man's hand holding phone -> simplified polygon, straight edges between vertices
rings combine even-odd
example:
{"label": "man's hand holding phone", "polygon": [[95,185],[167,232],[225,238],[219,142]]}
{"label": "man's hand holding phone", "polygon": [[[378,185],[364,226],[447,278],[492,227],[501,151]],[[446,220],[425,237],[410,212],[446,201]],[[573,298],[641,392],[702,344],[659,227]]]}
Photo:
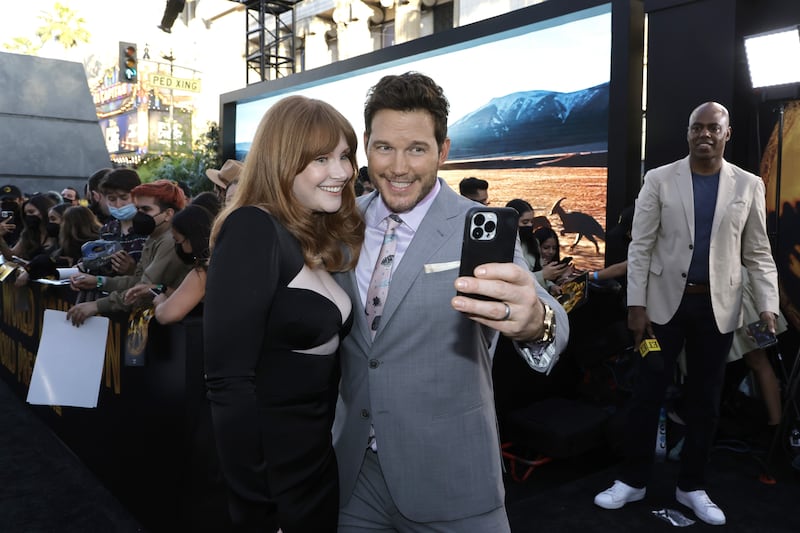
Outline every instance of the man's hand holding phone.
{"label": "man's hand holding phone", "polygon": [[13,212],[9,211],[2,211],[2,216],[0,216],[0,237],[4,236],[15,231],[16,227],[13,221]]}
{"label": "man's hand holding phone", "polygon": [[514,340],[527,340],[540,337],[544,330],[543,322],[544,310],[537,297],[535,282],[529,271],[513,263],[518,227],[518,212],[509,208],[476,207],[468,210],[465,220],[459,275],[455,284],[458,295],[450,302],[453,308],[468,315],[470,319],[496,330]]}
{"label": "man's hand holding phone", "polygon": [[[490,263],[477,267],[473,277],[463,276],[456,279],[455,286],[459,294],[450,301],[453,308],[468,315],[470,319],[496,330],[513,340],[524,341],[541,337],[544,331],[544,308],[538,298],[534,279],[529,271],[514,263]],[[481,295],[487,299],[468,298],[464,293],[471,295]]]}

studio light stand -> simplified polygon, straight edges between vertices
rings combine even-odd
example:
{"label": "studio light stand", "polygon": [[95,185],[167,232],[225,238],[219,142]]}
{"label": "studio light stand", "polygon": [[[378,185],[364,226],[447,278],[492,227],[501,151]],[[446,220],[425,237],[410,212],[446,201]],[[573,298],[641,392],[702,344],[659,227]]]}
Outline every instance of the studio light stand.
{"label": "studio light stand", "polygon": [[[780,222],[784,127],[784,115],[787,100],[800,98],[800,27],[796,26],[744,37],[744,45],[753,89],[759,92],[763,101],[777,101],[778,123],[775,188],[775,212],[773,228],[770,237],[775,262],[779,265],[780,249]],[[797,393],[800,386],[800,349],[795,356],[791,371],[787,374],[780,348],[776,348],[777,357],[786,385],[781,418],[762,466],[765,470],[761,480],[770,483],[775,483],[770,473],[770,467],[781,442],[787,446],[788,429],[792,421],[800,421],[800,410],[797,403]]]}

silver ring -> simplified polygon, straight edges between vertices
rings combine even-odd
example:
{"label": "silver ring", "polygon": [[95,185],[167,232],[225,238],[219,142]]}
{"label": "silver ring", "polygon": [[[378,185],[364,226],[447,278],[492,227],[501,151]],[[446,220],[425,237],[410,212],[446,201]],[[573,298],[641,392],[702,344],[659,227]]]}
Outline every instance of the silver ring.
{"label": "silver ring", "polygon": [[504,321],[509,319],[511,315],[511,310],[510,306],[506,303],[504,301],[505,311],[505,315],[500,319]]}

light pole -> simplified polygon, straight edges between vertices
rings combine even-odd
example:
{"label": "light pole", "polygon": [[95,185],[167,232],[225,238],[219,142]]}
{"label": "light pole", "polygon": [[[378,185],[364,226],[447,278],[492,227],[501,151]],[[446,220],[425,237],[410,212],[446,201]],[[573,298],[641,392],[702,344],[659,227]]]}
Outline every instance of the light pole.
{"label": "light pole", "polygon": [[[170,99],[169,116],[170,140],[170,155],[174,155],[174,116],[173,112],[174,104],[174,96],[173,89],[170,87]],[[173,78],[173,64],[175,60],[172,50],[170,50],[169,54],[162,54],[163,59],[169,62],[170,66],[170,78]]]}

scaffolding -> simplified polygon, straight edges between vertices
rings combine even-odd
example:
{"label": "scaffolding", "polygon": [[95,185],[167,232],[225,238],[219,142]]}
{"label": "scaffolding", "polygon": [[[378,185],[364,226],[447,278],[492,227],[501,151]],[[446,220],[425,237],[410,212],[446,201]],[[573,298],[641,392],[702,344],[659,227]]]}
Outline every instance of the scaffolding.
{"label": "scaffolding", "polygon": [[295,72],[295,30],[296,18],[294,7],[300,0],[237,0],[246,6],[246,79],[248,85],[287,76]]}

